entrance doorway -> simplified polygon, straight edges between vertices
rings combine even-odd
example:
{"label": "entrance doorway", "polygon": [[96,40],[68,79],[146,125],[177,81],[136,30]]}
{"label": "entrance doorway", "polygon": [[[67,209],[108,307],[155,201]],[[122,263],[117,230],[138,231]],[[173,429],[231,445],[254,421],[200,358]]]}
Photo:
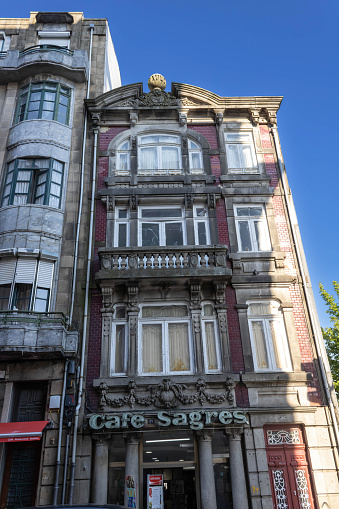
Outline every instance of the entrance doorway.
{"label": "entrance doorway", "polygon": [[195,467],[186,467],[180,468],[149,469],[143,468],[143,507],[147,508],[147,475],[162,474],[164,481],[164,488],[163,492],[164,500],[164,509],[197,509],[196,496]]}
{"label": "entrance doorway", "polygon": [[196,447],[192,430],[181,431],[177,430],[173,432],[154,430],[155,431],[143,433],[143,468],[142,485],[143,507],[147,508],[147,475],[162,474],[164,485],[163,489],[164,505],[164,509],[197,509],[199,506],[199,501],[197,495],[198,486],[196,476]]}

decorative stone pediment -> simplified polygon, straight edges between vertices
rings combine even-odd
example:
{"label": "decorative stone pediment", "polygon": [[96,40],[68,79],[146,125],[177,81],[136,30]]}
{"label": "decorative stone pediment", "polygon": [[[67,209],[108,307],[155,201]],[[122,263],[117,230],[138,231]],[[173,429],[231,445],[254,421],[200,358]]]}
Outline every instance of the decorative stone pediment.
{"label": "decorative stone pediment", "polygon": [[173,106],[177,107],[180,106],[180,101],[170,93],[157,89],[153,89],[155,90],[143,94],[139,97],[135,99],[128,99],[115,103],[115,107],[137,107],[135,108],[144,107],[164,107]]}
{"label": "decorative stone pediment", "polygon": [[151,385],[140,391],[135,380],[131,380],[126,388],[127,394],[120,396],[115,396],[110,393],[110,389],[105,382],[101,382],[98,388],[100,395],[100,407],[103,409],[108,407],[119,408],[127,405],[132,408],[135,405],[160,408],[176,408],[181,404],[188,405],[198,403],[202,406],[206,403],[211,404],[220,404],[227,401],[231,407],[234,403],[234,382],[231,378],[227,378],[223,385],[223,389],[217,391],[208,389],[205,379],[199,378],[195,385],[195,390],[188,389],[187,385],[181,383],[173,382],[170,379],[166,378],[157,384]]}

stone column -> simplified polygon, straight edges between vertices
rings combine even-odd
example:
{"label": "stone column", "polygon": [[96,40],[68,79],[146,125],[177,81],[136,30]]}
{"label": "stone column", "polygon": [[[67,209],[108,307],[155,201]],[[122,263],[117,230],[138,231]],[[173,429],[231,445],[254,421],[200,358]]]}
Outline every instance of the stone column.
{"label": "stone column", "polygon": [[94,464],[93,481],[93,503],[100,504],[104,505],[107,504],[108,484],[108,446],[106,441],[100,437],[95,438]]}
{"label": "stone column", "polygon": [[[125,472],[125,479],[129,476],[133,477],[135,483],[137,504],[136,505],[137,509],[140,507],[139,502],[139,495],[140,497],[139,488],[139,446],[141,435],[137,433],[132,433],[125,436],[126,449]],[[127,508],[128,502],[127,491],[125,482],[125,489],[124,504]]]}
{"label": "stone column", "polygon": [[200,485],[201,497],[201,509],[217,509],[215,483],[214,470],[213,466],[212,451],[212,432],[204,431],[197,432],[199,456]]}
{"label": "stone column", "polygon": [[231,476],[232,489],[233,509],[248,509],[249,505],[248,504],[247,489],[245,475],[241,442],[241,437],[244,430],[236,428],[237,429],[231,429],[226,431],[229,437],[230,470]]}

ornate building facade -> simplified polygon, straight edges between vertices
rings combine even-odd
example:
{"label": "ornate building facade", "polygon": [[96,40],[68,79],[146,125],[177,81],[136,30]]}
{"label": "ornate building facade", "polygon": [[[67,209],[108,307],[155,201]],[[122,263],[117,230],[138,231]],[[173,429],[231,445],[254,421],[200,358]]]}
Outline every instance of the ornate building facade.
{"label": "ornate building facade", "polygon": [[281,97],[222,97],[190,85],[172,83],[171,92],[166,92],[164,77],[154,74],[149,81],[150,92],[145,93],[141,84],[127,85],[86,101],[94,132],[94,146],[98,148],[97,159],[93,282],[87,356],[87,401],[84,419],[92,468],[93,503],[131,503],[140,508],[148,507],[147,475],[163,475],[164,508],[234,509],[283,508],[336,508],[339,504],[338,477],[338,435],[335,398],[315,308],[292,199],[285,172],[276,125]]}
{"label": "ornate building facade", "polygon": [[50,504],[63,501],[88,500],[90,472],[80,471],[76,466],[82,445],[72,432],[78,420],[83,372],[77,368],[83,330],[85,282],[89,212],[87,195],[91,187],[92,147],[92,132],[87,129],[87,119],[84,114],[84,100],[121,85],[120,75],[106,19],[85,19],[82,13],[32,12],[29,19],[4,19],[0,21],[0,171],[1,183],[0,206],[0,484],[1,490],[0,507],[15,507]]}

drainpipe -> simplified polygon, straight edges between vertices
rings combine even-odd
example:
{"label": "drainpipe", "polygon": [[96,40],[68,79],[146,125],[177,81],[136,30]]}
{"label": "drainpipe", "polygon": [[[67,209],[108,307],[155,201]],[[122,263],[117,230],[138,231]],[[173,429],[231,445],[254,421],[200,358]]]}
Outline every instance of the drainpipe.
{"label": "drainpipe", "polygon": [[60,415],[59,427],[58,440],[57,455],[56,468],[55,479],[53,499],[53,505],[57,505],[58,492],[59,486],[60,459],[61,457],[61,447],[62,433],[63,423],[64,407],[66,387],[66,381],[68,365],[69,361],[66,359],[65,366],[64,376],[63,383],[63,387],[61,404]]}
{"label": "drainpipe", "polygon": [[[77,270],[77,265],[79,245],[80,228],[82,209],[84,186],[84,176],[85,154],[86,145],[87,127],[87,113],[85,109],[85,113],[83,137],[82,151],[81,170],[80,191],[79,206],[77,224],[76,239],[75,243],[74,266],[72,288],[70,310],[69,319],[69,323],[72,324],[76,286]],[[92,51],[93,37],[94,23],[89,26],[91,32],[90,33],[89,61],[88,79],[87,84],[86,99],[89,99],[91,73]]]}
{"label": "drainpipe", "polygon": [[296,219],[294,223],[291,218],[296,217],[291,193],[290,195],[287,190],[287,179],[285,167],[283,160],[277,127],[272,127],[272,131],[276,150],[281,177],[289,221],[291,226],[291,230],[293,242],[295,248],[305,296],[310,319],[311,326],[322,379],[325,390],[326,397],[332,418],[337,450],[339,447],[339,436],[338,423],[334,408],[333,399],[337,408],[337,403],[335,395],[333,397],[333,385],[329,386],[329,380],[325,368],[325,364],[330,378],[331,376],[326,352],[317,317],[315,313],[313,301],[313,292],[307,285],[306,277],[298,237],[295,230]]}
{"label": "drainpipe", "polygon": [[80,372],[79,382],[78,401],[75,413],[74,431],[72,453],[71,474],[71,478],[69,498],[69,504],[72,505],[74,486],[77,439],[77,434],[80,410],[82,402],[83,391],[84,369],[85,362],[86,342],[88,317],[89,297],[91,270],[93,236],[94,214],[96,181],[96,168],[97,150],[98,134],[99,130],[97,127],[94,131],[93,165],[92,178],[91,209],[90,207],[90,224],[88,242],[87,270],[86,277],[85,302],[84,313],[82,342]]}

